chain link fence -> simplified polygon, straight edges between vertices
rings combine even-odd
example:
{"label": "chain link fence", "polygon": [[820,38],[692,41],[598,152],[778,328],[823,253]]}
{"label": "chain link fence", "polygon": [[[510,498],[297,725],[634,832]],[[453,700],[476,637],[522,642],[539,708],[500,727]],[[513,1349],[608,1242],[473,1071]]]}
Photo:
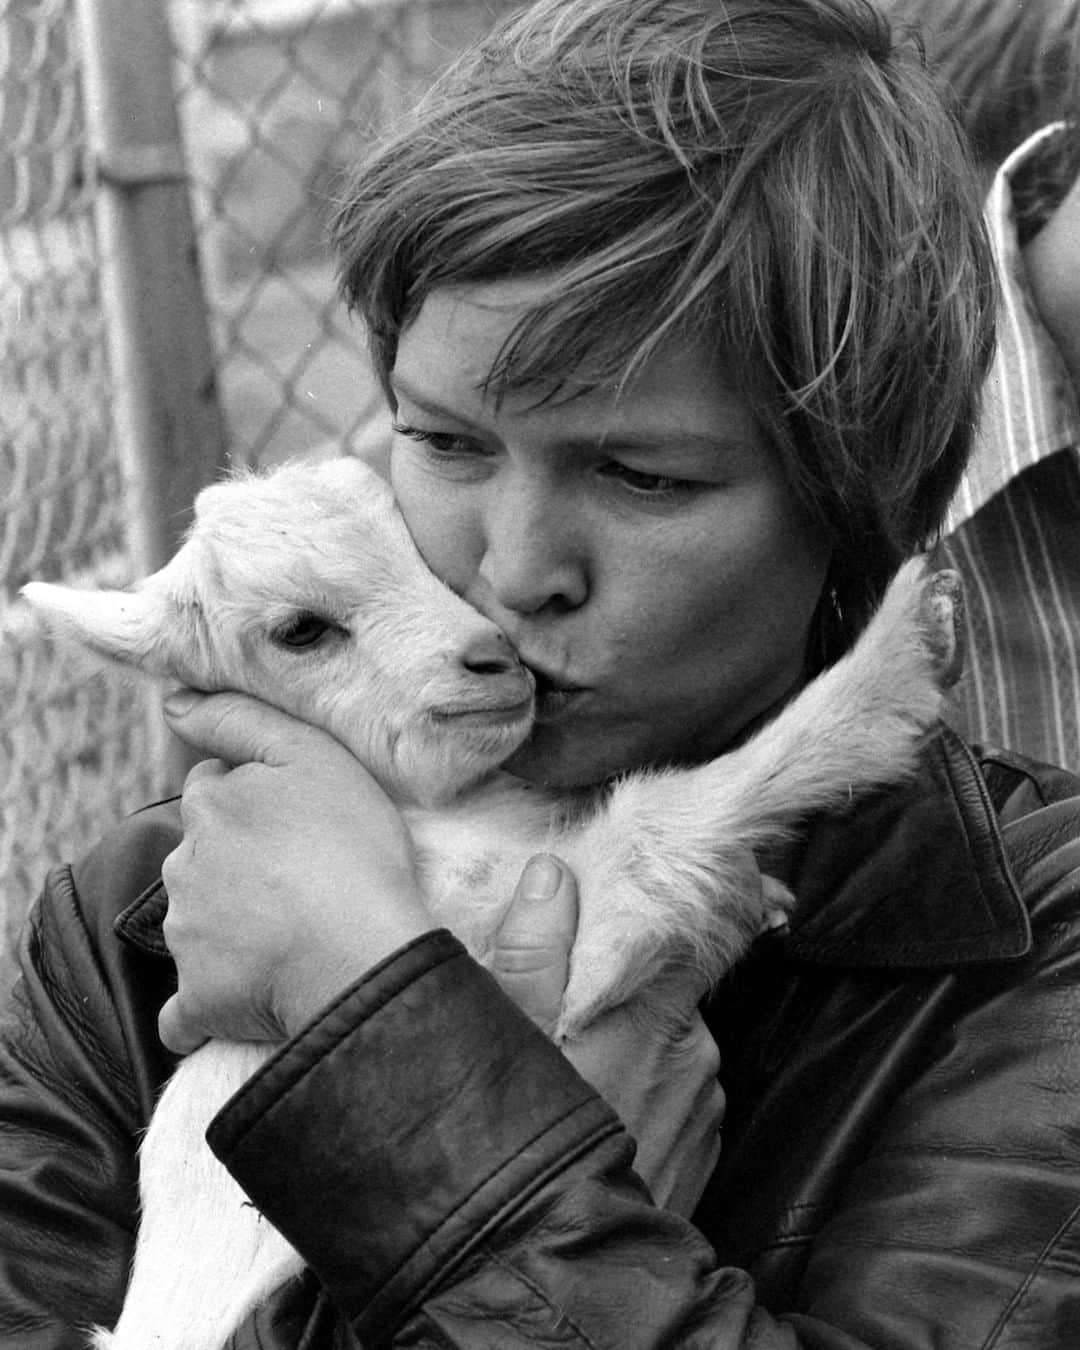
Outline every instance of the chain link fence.
{"label": "chain link fence", "polygon": [[[121,404],[129,394],[151,404],[159,393],[118,355],[126,311],[115,299],[160,278],[152,257],[126,277],[103,238],[102,186],[114,169],[97,152],[90,122],[96,96],[87,48],[94,22],[119,49],[105,55],[140,62],[128,24],[102,22],[97,0],[0,0],[0,336],[4,376],[0,433],[0,984],[7,976],[12,937],[49,864],[78,852],[120,814],[176,786],[153,696],[118,679],[90,675],[54,645],[18,602],[18,587],[30,579],[127,586],[147,564],[139,540],[147,487],[181,466],[153,462],[178,451],[141,444],[142,468],[136,467]],[[324,230],[341,170],[378,129],[400,114],[447,62],[511,4],[489,0],[129,0],[167,30],[173,72],[156,93],[180,118],[180,173],[162,146],[141,146],[116,172],[142,183],[182,176],[197,250],[213,368],[211,394],[224,414],[223,463],[264,466],[286,458],[336,453],[380,432],[377,395],[360,339],[337,304]],[[162,333],[174,324],[167,282],[151,322]]]}
{"label": "chain link fence", "polygon": [[400,0],[396,3],[359,4],[354,0],[180,0],[172,9],[177,48],[177,95],[193,188],[193,201],[232,455],[247,463],[262,464],[339,445],[368,428],[378,400],[357,336],[336,304],[324,229],[342,170],[377,130],[401,114],[452,56],[509,7],[494,0]]}
{"label": "chain link fence", "polygon": [[62,0],[0,0],[0,335],[4,389],[0,407],[0,839],[4,934],[9,941],[54,852],[75,845],[153,787],[145,706],[114,683],[87,679],[34,625],[12,598],[25,580],[81,577],[127,583],[123,472],[116,452],[102,290],[102,262],[95,219],[85,120],[79,33],[72,4]]}

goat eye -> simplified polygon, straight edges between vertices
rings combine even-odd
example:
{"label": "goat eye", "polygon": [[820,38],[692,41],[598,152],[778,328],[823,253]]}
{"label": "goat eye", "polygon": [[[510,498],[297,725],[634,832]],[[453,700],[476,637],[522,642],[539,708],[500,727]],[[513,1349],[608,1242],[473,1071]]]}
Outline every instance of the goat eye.
{"label": "goat eye", "polygon": [[313,613],[300,613],[274,632],[273,639],[277,644],[293,649],[301,649],[316,646],[330,631],[340,631],[337,625],[328,619]]}

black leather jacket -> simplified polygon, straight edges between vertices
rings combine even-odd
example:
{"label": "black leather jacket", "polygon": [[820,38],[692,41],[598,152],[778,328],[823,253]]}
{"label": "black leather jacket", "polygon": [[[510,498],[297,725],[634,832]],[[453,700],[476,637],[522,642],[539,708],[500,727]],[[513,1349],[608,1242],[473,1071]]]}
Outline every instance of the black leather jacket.
{"label": "black leather jacket", "polygon": [[[446,932],[425,936],[367,975],[276,1056],[223,1110],[210,1130],[211,1144],[257,1204],[305,1255],[311,1273],[273,1297],[229,1343],[247,1350],[413,1347],[724,1347],[1072,1349],[1080,1345],[1080,801],[1076,779],[1001,755],[976,759],[948,732],[929,747],[919,780],[810,827],[791,876],[800,906],[789,931],[763,939],[706,1008],[721,1049],[728,1105],[722,1159],[691,1225],[654,1208],[631,1169],[633,1148],[616,1118]],[[175,807],[157,807],[134,817],[75,867],[54,870],[25,937],[22,976],[0,1045],[0,1347],[82,1347],[78,1325],[113,1319],[122,1296],[136,1206],[135,1142],[171,1061],[155,1037],[155,1014],[175,982],[161,939],[160,860],[178,838]]]}

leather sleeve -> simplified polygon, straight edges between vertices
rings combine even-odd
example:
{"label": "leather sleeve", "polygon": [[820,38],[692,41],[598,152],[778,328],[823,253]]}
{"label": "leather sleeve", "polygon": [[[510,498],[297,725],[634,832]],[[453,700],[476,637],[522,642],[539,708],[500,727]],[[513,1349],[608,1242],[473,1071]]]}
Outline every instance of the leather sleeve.
{"label": "leather sleeve", "polygon": [[135,886],[156,872],[161,850],[147,847],[147,828],[142,825],[119,832],[88,857],[77,877],[68,866],[54,868],[26,924],[20,947],[20,971],[0,1021],[0,1347],[7,1350],[85,1350],[87,1324],[115,1321],[126,1284],[137,1206],[136,1135],[147,1119],[156,1087],[169,1067],[153,1033],[157,1003],[168,994],[169,967],[143,958],[138,976],[131,969],[140,959],[121,949],[111,935],[112,917],[133,891],[99,907],[84,907],[81,894],[98,895],[122,875]]}
{"label": "leather sleeve", "polygon": [[[1034,904],[1037,943],[1027,958],[1003,967],[928,978],[923,1014],[918,979],[902,979],[905,1026],[921,1048],[908,1063],[907,1085],[890,1087],[868,1132],[849,1140],[839,1124],[823,1134],[844,1159],[846,1182],[810,1245],[804,1275],[789,1297],[766,1312],[747,1271],[724,1264],[695,1227],[655,1208],[632,1170],[632,1145],[609,1110],[447,934],[422,939],[350,991],[228,1104],[212,1128],[211,1144],[251,1196],[308,1260],[365,1347],[428,1346],[466,1350],[565,1347],[865,1350],[929,1350],[934,1346],[1064,1350],[1080,1342],[1080,914],[1077,903],[1080,842],[1017,860]],[[768,1179],[756,1173],[741,1180],[752,1196]],[[766,1170],[783,1172],[782,1141]]]}
{"label": "leather sleeve", "polygon": [[304,1256],[368,1350],[398,1344],[512,1350],[513,1346],[721,1346],[791,1347],[796,1339],[755,1307],[752,1282],[744,1272],[719,1268],[710,1247],[691,1225],[655,1207],[631,1167],[633,1147],[614,1114],[447,932],[420,938],[355,986],[246,1085],[219,1114],[208,1133],[211,1146],[259,1207]]}

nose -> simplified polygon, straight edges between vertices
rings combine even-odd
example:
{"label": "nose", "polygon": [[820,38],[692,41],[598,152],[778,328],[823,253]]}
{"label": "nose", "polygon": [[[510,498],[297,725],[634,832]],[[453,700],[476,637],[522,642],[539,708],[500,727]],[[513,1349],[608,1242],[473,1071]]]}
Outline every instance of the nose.
{"label": "nose", "polygon": [[496,675],[520,671],[521,668],[516,655],[507,638],[500,632],[495,630],[473,639],[461,654],[461,663],[465,670],[475,675]]}
{"label": "nose", "polygon": [[574,521],[573,504],[562,495],[536,484],[526,482],[502,490],[489,502],[484,521],[484,551],[478,574],[487,584],[496,600],[507,610],[530,615],[545,611],[560,612],[581,606],[588,594],[586,551],[580,546]]}

